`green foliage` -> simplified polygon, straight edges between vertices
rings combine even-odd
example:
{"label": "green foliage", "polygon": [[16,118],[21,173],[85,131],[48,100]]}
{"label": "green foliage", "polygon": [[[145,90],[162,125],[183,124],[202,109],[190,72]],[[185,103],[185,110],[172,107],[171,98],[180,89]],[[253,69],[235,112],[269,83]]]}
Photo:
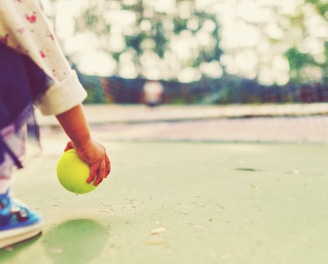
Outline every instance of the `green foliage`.
{"label": "green foliage", "polygon": [[[182,1],[176,1],[176,11],[166,13],[157,11],[154,4],[140,0],[130,4],[126,1],[114,1],[98,0],[91,3],[76,20],[76,32],[93,32],[99,39],[99,47],[117,62],[117,75],[122,67],[120,60],[122,54],[128,52],[134,56],[131,60],[138,72],[138,77],[144,77],[143,66],[140,59],[143,54],[151,54],[152,59],[156,59],[161,67],[166,63],[167,67],[173,69],[172,62],[168,63],[166,59],[176,58],[176,69],[183,70],[190,67],[200,70],[202,64],[214,62],[219,64],[223,70],[223,77],[227,74],[221,62],[222,53],[220,29],[217,14],[213,14],[211,9],[206,12],[197,11],[194,7],[184,9],[183,13],[179,12],[179,5]],[[320,54],[310,51],[308,45],[317,44],[321,45],[324,41],[323,36],[313,32],[309,28],[311,24],[319,20],[323,23],[328,20],[328,0],[305,0],[299,2],[293,13],[279,12],[283,9],[282,5],[269,4],[265,5],[275,19],[258,23],[249,21],[241,16],[237,18],[249,26],[253,26],[260,32],[263,43],[259,44],[264,46],[264,42],[268,42],[272,49],[272,56],[268,51],[268,57],[276,58],[282,55],[288,60],[290,72],[290,79],[294,82],[307,81],[306,77],[315,72],[312,77],[322,76],[322,80],[317,80],[327,83],[328,77],[328,41],[325,42],[324,51]],[[192,44],[190,49],[186,53],[193,54],[179,57],[180,51],[176,49],[173,40],[185,37]],[[120,26],[117,31],[117,20],[111,20],[110,14],[122,11],[131,14],[131,21],[125,23],[125,28]],[[256,50],[259,46],[249,47],[258,57],[259,65],[255,70],[260,77],[262,66],[270,66],[270,60]],[[121,50],[111,50],[112,36],[119,31],[122,35],[124,44]],[[243,46],[232,51],[227,58],[236,56],[243,51]],[[222,89],[220,97],[229,97],[230,92]],[[207,34],[209,41],[202,41],[199,33]],[[177,71],[171,74],[173,80],[177,80],[179,72]],[[274,33],[268,33],[271,25]],[[309,22],[312,16],[316,18]],[[202,78],[207,76],[203,73]]]}
{"label": "green foliage", "polygon": [[125,38],[127,47],[129,47],[135,50],[137,55],[141,55],[143,50],[141,46],[142,42],[148,37],[146,33],[144,32],[140,32],[139,34],[135,35],[126,35]]}
{"label": "green foliage", "polygon": [[289,49],[286,53],[289,63],[290,66],[292,71],[299,71],[305,66],[303,65],[313,64],[314,60],[313,60],[312,56],[306,53],[299,52],[297,48],[293,47],[294,48]]}
{"label": "green foliage", "polygon": [[81,15],[76,20],[75,26],[75,30],[78,32],[83,32],[91,30],[93,33],[100,37],[104,35],[104,34],[108,34],[111,30],[111,25],[107,23],[106,22],[103,16],[99,15],[99,7],[95,5],[93,5],[84,10]]}
{"label": "green foliage", "polygon": [[154,51],[159,55],[162,59],[167,48],[168,40],[166,36],[165,35],[165,31],[163,25],[161,21],[156,21],[154,28],[153,38],[156,44],[155,47]]}
{"label": "green foliage", "polygon": [[84,103],[89,104],[100,104],[105,103],[105,97],[104,93],[103,86],[99,77],[95,76],[90,76],[79,74],[79,78],[83,86],[86,90],[88,94],[88,95]]}
{"label": "green foliage", "polygon": [[323,78],[323,83],[328,86],[328,41],[326,41],[325,44],[325,52],[324,50],[325,58],[325,62],[323,64],[323,71],[324,69]]}
{"label": "green foliage", "polygon": [[187,28],[188,19],[182,18],[178,16],[173,19],[174,24],[174,28],[173,33],[177,35],[181,33],[182,31],[187,30],[188,26]]}
{"label": "green foliage", "polygon": [[306,3],[309,3],[313,5],[318,13],[319,14],[321,15],[323,19],[328,20],[327,11],[328,13],[328,2],[325,0],[305,0]]}
{"label": "green foliage", "polygon": [[[118,1],[114,3],[118,12],[122,11],[131,13],[131,17],[135,16],[135,22],[130,22],[119,29],[125,42],[125,47],[122,51],[111,50],[112,33],[117,28],[117,24],[107,18],[111,16],[106,12],[114,12],[110,8],[110,2],[104,1],[98,1],[96,5],[91,5],[86,8],[77,19],[76,28],[76,32],[83,32],[87,31],[95,34],[99,39],[99,47],[111,56],[118,64],[118,70],[120,67],[120,55],[132,49],[136,55],[133,62],[139,71],[139,76],[142,77],[143,70],[140,58],[146,51],[150,51],[156,54],[158,62],[162,64],[171,62],[165,61],[165,54],[169,53],[172,56],[177,57],[177,51],[173,49],[172,42],[174,38],[183,38],[181,33],[185,31],[189,31],[193,37],[195,43],[197,43],[197,33],[203,30],[202,34],[207,34],[211,40],[209,46],[199,46],[198,51],[192,51],[195,57],[175,62],[182,68],[191,66],[197,68],[203,62],[207,62],[216,61],[220,63],[220,57],[222,54],[220,47],[220,39],[219,24],[215,15],[203,12],[190,11],[189,17],[181,17],[178,12],[171,14],[156,11],[153,6],[140,1],[135,4],[129,5]],[[214,26],[213,30],[204,29],[203,26],[210,21]],[[191,18],[195,21],[194,26],[190,26]],[[168,69],[173,67],[167,65]],[[178,72],[173,72],[173,74],[178,74]]]}
{"label": "green foliage", "polygon": [[[327,41],[323,43],[324,49],[323,55],[325,58],[324,62],[316,60],[315,56],[316,52],[311,53],[309,52],[306,53],[301,51],[302,49],[302,45],[305,46],[308,44],[303,44],[310,40],[314,41],[318,43],[322,43],[322,39],[320,37],[313,35],[312,30],[306,22],[309,17],[317,17],[317,22],[319,17],[323,26],[325,23],[328,28],[328,18],[327,14],[328,10],[328,2],[325,0],[304,0],[306,4],[308,4],[307,8],[301,6],[297,9],[297,13],[296,13],[289,17],[289,20],[291,27],[297,29],[302,34],[300,39],[294,41],[294,45],[285,52],[285,55],[288,60],[290,68],[290,75],[291,81],[296,82],[300,82],[309,81],[311,76],[309,74],[305,74],[306,69],[312,69],[316,71],[321,71],[322,80],[320,81],[326,82],[328,71],[327,69],[328,65],[328,48]],[[313,9],[309,9],[310,6]],[[288,30],[291,32],[291,29]]]}

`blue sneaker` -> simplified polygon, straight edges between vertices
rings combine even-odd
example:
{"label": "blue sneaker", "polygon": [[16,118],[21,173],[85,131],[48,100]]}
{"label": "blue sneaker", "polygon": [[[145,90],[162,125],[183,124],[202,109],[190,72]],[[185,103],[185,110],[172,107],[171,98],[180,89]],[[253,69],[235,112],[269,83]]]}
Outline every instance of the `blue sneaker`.
{"label": "blue sneaker", "polygon": [[36,236],[41,233],[41,228],[43,224],[41,217],[34,212],[30,210],[23,204],[17,201],[10,198],[7,191],[7,193],[0,196],[0,249],[26,240]]}

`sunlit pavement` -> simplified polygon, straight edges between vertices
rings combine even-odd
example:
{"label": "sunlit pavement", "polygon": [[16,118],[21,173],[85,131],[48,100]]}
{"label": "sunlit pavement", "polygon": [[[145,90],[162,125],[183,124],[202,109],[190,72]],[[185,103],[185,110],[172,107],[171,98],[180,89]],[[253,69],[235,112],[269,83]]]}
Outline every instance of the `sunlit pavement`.
{"label": "sunlit pavement", "polygon": [[30,157],[26,168],[16,173],[13,190],[15,195],[43,215],[45,222],[42,236],[23,244],[0,251],[0,263],[4,264],[99,263],[136,264],[198,263],[269,264],[285,263],[292,264],[325,263],[328,257],[326,248],[328,237],[326,203],[328,196],[327,160],[328,150],[324,144],[280,144],[184,142],[134,141],[103,141],[112,160],[112,174],[94,192],[84,195],[76,195],[63,190],[56,177],[56,163],[67,140],[62,133],[43,135],[43,153]]}
{"label": "sunlit pavement", "polygon": [[[95,191],[86,195],[76,195],[68,192],[61,187],[56,177],[56,163],[68,139],[56,124],[42,125],[42,153],[32,145],[28,155],[25,169],[16,172],[13,190],[14,195],[43,215],[45,222],[42,236],[22,244],[0,251],[0,263],[4,264],[99,263],[135,264],[200,263],[269,264],[285,263],[292,264],[324,263],[328,259],[327,246],[328,231],[325,224],[328,220],[325,207],[328,196],[327,160],[328,150],[326,144],[282,144],[235,143],[204,140],[205,136],[214,140],[219,132],[216,126],[210,124],[219,120],[209,118],[205,120],[135,122],[107,122],[103,124],[91,123],[92,129],[108,150],[112,163],[112,174]],[[183,135],[191,139],[194,131],[198,131],[197,136],[203,140],[182,140]],[[208,127],[199,126],[208,122]],[[320,121],[312,118],[314,124]],[[291,124],[286,121],[283,126]]]}

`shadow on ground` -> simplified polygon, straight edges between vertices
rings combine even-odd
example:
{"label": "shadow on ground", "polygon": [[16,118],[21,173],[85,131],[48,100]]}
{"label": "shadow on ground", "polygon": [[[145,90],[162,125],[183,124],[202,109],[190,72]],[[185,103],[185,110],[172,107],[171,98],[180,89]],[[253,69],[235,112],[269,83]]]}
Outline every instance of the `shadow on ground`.
{"label": "shadow on ground", "polygon": [[[108,228],[105,227],[93,220],[87,219],[78,219],[74,220],[69,220],[58,225],[46,233],[43,237],[42,242],[47,256],[51,259],[53,264],[65,263],[69,263],[73,264],[77,263],[82,264],[88,263],[94,259],[103,249],[109,235]],[[2,261],[9,261],[12,259],[19,257],[20,254],[24,252],[36,242],[40,236],[39,236],[22,243],[5,249],[1,251],[1,257]]]}
{"label": "shadow on ground", "polygon": [[108,229],[93,220],[85,219],[79,219],[75,220],[71,220],[63,223],[55,227],[48,232],[47,233],[44,238],[44,245],[46,253],[53,261],[53,263],[77,263],[81,264],[88,263],[96,257],[102,250],[108,238]]}

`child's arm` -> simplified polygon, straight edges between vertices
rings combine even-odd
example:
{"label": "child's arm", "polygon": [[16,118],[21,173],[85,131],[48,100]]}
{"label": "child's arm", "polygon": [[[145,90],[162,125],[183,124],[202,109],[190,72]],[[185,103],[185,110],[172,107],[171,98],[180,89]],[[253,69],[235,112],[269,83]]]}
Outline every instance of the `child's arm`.
{"label": "child's arm", "polygon": [[71,68],[49,25],[47,18],[37,1],[2,1],[0,7],[0,42],[17,51],[26,55],[36,63],[46,74],[51,80],[49,87],[43,96],[39,98],[35,103],[44,115],[55,115],[63,128],[71,140],[66,147],[67,149],[74,147],[79,155],[90,167],[90,175],[87,182],[93,182],[94,185],[98,185],[109,173],[110,169],[110,163],[104,147],[92,138],[83,111],[81,103],[86,97],[86,92],[79,81],[76,73]]}
{"label": "child's arm", "polygon": [[35,102],[36,105],[44,115],[56,115],[64,112],[83,101],[86,97],[86,92],[79,81],[76,72],[72,70],[58,42],[56,37],[53,33],[48,20],[41,7],[38,1],[12,1],[1,1],[0,8],[0,42],[15,50],[28,56],[37,65],[42,69],[51,80],[48,88],[44,95]]}
{"label": "child's arm", "polygon": [[93,139],[90,132],[89,127],[84,114],[82,105],[81,104],[63,113],[56,116],[59,122],[68,136],[72,140],[67,145],[65,150],[69,149],[73,147],[75,148],[78,154],[90,167],[90,175],[87,181],[89,183],[94,182],[92,183],[96,186],[100,184],[104,178],[106,178],[110,171],[110,162],[104,147],[100,143]]}

